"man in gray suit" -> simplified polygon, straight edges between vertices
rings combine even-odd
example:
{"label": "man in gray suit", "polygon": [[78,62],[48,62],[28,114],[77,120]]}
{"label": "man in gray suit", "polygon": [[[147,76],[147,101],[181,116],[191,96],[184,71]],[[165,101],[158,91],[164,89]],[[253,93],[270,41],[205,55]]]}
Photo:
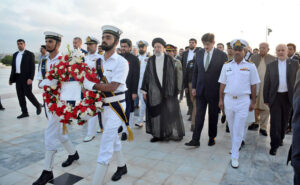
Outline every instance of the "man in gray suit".
{"label": "man in gray suit", "polygon": [[268,55],[269,49],[269,44],[264,42],[259,45],[259,54],[256,54],[251,57],[250,61],[254,62],[258,70],[259,75],[261,83],[260,82],[259,91],[257,98],[255,110],[255,123],[254,123],[247,128],[250,130],[257,130],[259,126],[260,128],[260,133],[265,136],[267,136],[267,126],[269,119],[270,112],[269,111],[269,107],[264,104],[263,95],[264,78],[266,71],[266,67],[267,65],[275,60],[275,57],[269,54]]}
{"label": "man in gray suit", "polygon": [[271,121],[270,119],[271,126],[270,130],[271,142],[271,146],[270,155],[276,155],[278,147],[283,145],[283,140],[285,136],[285,132],[287,125],[290,112],[293,101],[293,93],[296,76],[299,66],[297,62],[288,58],[287,53],[288,47],[283,44],[279,44],[276,48],[277,60],[267,65],[267,67],[264,82],[264,93],[263,91],[264,98],[264,102],[270,109]]}
{"label": "man in gray suit", "polygon": [[296,185],[300,185],[300,71],[298,71],[295,86],[294,93],[293,104],[294,114],[292,123],[293,131],[292,151],[292,160],[291,158],[293,169],[294,167],[294,184]]}

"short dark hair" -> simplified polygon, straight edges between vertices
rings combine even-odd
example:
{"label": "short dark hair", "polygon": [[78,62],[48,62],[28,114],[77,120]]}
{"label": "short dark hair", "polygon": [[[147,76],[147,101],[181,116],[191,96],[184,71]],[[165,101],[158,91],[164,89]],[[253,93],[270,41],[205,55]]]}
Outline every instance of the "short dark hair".
{"label": "short dark hair", "polygon": [[74,40],[80,40],[81,44],[82,43],[82,39],[79,37],[74,37],[73,41]]}
{"label": "short dark hair", "polygon": [[186,46],[185,49],[189,49],[189,46]]}
{"label": "short dark hair", "polygon": [[197,40],[195,38],[191,38],[191,39],[188,40],[190,41],[194,41],[197,45]]}
{"label": "short dark hair", "polygon": [[254,48],[253,51],[256,51],[254,50],[259,51],[259,49],[258,48]]}
{"label": "short dark hair", "polygon": [[21,42],[25,43],[25,40],[21,39],[18,39],[17,42]]}
{"label": "short dark hair", "polygon": [[219,43],[216,45],[222,45],[224,49],[224,44],[223,43]]}
{"label": "short dark hair", "polygon": [[203,43],[204,42],[212,42],[210,43],[214,42],[215,37],[213,33],[207,33],[203,35],[201,39]]}
{"label": "short dark hair", "polygon": [[46,49],[46,46],[45,45],[41,45],[41,49],[42,48]]}
{"label": "short dark hair", "polygon": [[287,45],[289,48],[289,46],[293,47],[293,48],[296,52],[296,45],[292,43],[288,43]]}
{"label": "short dark hair", "polygon": [[132,47],[132,43],[130,39],[123,39],[119,42],[122,44],[122,43],[126,43],[129,47]]}

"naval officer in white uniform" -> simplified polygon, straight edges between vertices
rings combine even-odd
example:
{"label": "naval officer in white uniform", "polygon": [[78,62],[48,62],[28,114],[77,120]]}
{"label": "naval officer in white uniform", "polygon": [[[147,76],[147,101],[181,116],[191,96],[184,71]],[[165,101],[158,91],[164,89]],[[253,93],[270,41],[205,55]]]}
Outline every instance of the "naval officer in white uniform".
{"label": "naval officer in white uniform", "polygon": [[[72,164],[74,161],[79,159],[79,156],[75,148],[69,139],[67,134],[63,135],[62,130],[62,123],[59,123],[59,118],[55,115],[51,113],[46,104],[46,112],[48,119],[48,123],[47,127],[45,131],[45,160],[44,169],[41,175],[32,185],[44,185],[53,178],[53,174],[52,170],[53,166],[54,156],[57,151],[56,143],[58,139],[69,154],[68,159],[62,163],[62,167],[66,167]],[[46,85],[49,86],[56,85],[57,80],[49,80],[45,78],[46,74],[54,65],[58,64],[60,60],[58,58],[62,56],[58,49],[60,48],[62,35],[54,32],[45,32],[46,48],[49,54],[42,62],[37,77],[39,81],[39,87],[42,88]],[[76,100],[80,101],[81,95],[81,87],[78,82],[72,81],[74,82],[63,82],[61,90],[61,100],[64,100],[72,104],[74,104]]]}
{"label": "naval officer in white uniform", "polygon": [[[87,47],[88,53],[85,57],[84,59],[86,64],[87,64],[90,69],[95,69],[96,65],[96,61],[100,58],[100,54],[97,53],[97,44],[100,42],[94,37],[92,37],[88,36],[86,40]],[[88,121],[88,125],[87,134],[83,141],[86,142],[88,142],[94,139],[96,134],[97,129],[97,125],[99,125],[99,122],[98,115],[95,115],[95,116],[89,119]]]}
{"label": "naval officer in white uniform", "polygon": [[[100,90],[106,98],[105,97],[103,106],[104,110],[101,114],[103,125],[103,134],[101,139],[100,148],[97,161],[97,166],[93,180],[92,185],[103,185],[104,179],[108,166],[109,162],[115,152],[118,167],[112,178],[113,182],[121,179],[121,176],[127,173],[127,169],[121,149],[121,142],[118,133],[118,129],[122,124],[124,122],[128,122],[125,113],[126,106],[125,99],[125,93],[127,89],[126,85],[126,81],[129,69],[129,66],[127,61],[115,51],[119,41],[120,35],[122,31],[116,27],[107,25],[102,27],[103,34],[102,35],[102,49],[106,52],[101,57],[102,61],[97,61],[97,71],[101,79],[101,83],[96,84],[88,81],[84,81],[84,88],[91,90]],[[127,125],[128,130],[131,128]]]}
{"label": "naval officer in white uniform", "polygon": [[[239,158],[239,149],[244,138],[244,130],[249,111],[253,111],[256,101],[256,85],[260,83],[260,81],[256,67],[253,63],[248,62],[244,59],[245,53],[244,48],[249,46],[246,41],[239,39],[231,41],[231,45],[234,50],[234,59],[224,64],[221,72],[219,80],[220,86],[220,94],[219,107],[223,111],[225,106],[225,112],[228,123],[229,128],[232,141],[231,158],[231,164],[233,168],[238,168],[239,164],[238,160]],[[251,100],[249,99],[251,94]]]}

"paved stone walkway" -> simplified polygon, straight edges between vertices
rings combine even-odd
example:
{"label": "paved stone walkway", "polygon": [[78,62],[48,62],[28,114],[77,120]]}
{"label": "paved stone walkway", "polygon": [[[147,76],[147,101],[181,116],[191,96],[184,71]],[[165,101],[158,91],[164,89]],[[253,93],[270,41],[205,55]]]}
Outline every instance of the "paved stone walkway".
{"label": "paved stone walkway", "polygon": [[[286,165],[286,158],[291,141],[291,137],[289,134],[284,141],[284,146],[279,149],[276,157],[268,155],[269,149],[270,138],[257,134],[259,132],[249,131],[247,135],[245,147],[241,150],[240,159],[240,167],[237,169],[231,169],[229,151],[231,146],[230,135],[225,132],[225,125],[219,124],[216,145],[212,147],[207,146],[208,139],[207,128],[207,121],[202,134],[200,148],[190,149],[183,144],[191,139],[192,134],[189,130],[190,126],[186,116],[187,108],[184,100],[181,104],[182,112],[186,130],[186,135],[182,141],[178,142],[169,141],[171,142],[150,143],[151,136],[145,133],[144,128],[140,129],[133,129],[135,138],[133,142],[123,142],[123,149],[126,160],[127,160],[128,172],[119,182],[112,182],[110,178],[116,169],[116,164],[113,158],[105,181],[107,185],[114,184],[118,184],[125,185],[129,184],[158,185],[215,185],[219,184],[226,185],[292,185],[293,175],[292,167]],[[28,105],[30,117],[19,120],[15,118],[20,112],[17,97],[10,95],[1,100],[6,109],[5,111],[0,111],[0,185],[29,185],[38,178],[43,168],[44,148],[44,138],[43,134],[47,121],[44,115],[36,116],[34,107],[28,102]],[[93,141],[86,143],[82,141],[86,131],[86,126],[81,126],[73,125],[69,127],[71,141],[75,144],[80,156],[80,160],[69,167],[65,168],[61,168],[61,163],[67,158],[67,154],[58,142],[58,152],[55,158],[54,176],[57,177],[67,172],[84,178],[75,185],[90,185],[96,165],[96,161],[101,137],[99,133]],[[13,94],[12,87],[6,87],[0,86],[0,96],[6,93]],[[5,72],[0,68],[0,82],[5,82],[8,80],[2,78]],[[37,96],[40,101],[42,96],[39,92]],[[2,89],[9,89],[12,91],[7,92]]]}

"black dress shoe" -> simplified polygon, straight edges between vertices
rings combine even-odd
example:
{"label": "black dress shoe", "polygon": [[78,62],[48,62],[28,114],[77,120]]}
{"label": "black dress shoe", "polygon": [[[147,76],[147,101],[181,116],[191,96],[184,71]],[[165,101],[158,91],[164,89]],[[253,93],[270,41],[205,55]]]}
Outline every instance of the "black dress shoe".
{"label": "black dress shoe", "polygon": [[193,125],[191,125],[190,131],[193,132],[195,128],[195,126]]}
{"label": "black dress shoe", "polygon": [[184,144],[187,146],[191,146],[198,147],[200,146],[200,142],[198,141],[192,140],[189,142]]}
{"label": "black dress shoe", "polygon": [[226,133],[229,133],[230,131],[227,123],[226,125]]}
{"label": "black dress shoe", "polygon": [[162,141],[162,139],[157,137],[154,137],[149,141],[153,143],[154,142]]}
{"label": "black dress shoe", "polygon": [[215,140],[217,139],[213,138],[210,138],[208,142],[208,146],[212,146],[215,145]]}
{"label": "black dress shoe", "polygon": [[281,146],[283,146],[283,140],[281,140],[280,145]]}
{"label": "black dress shoe", "polygon": [[1,111],[5,110],[5,109],[1,104],[0,109]]}
{"label": "black dress shoe", "polygon": [[221,119],[221,123],[224,124],[226,120],[226,115],[222,115]]}
{"label": "black dress shoe", "polygon": [[118,167],[116,172],[114,173],[111,179],[113,180],[111,181],[117,181],[121,179],[122,175],[128,174],[127,173],[127,169],[126,165],[122,167]]}
{"label": "black dress shoe", "polygon": [[271,148],[269,154],[275,156],[277,152],[277,149],[273,148]]}
{"label": "black dress shoe", "polygon": [[239,149],[239,151],[244,147],[245,143],[243,140]]}
{"label": "black dress shoe", "polygon": [[118,129],[118,133],[121,133],[123,131],[123,127],[121,125]]}
{"label": "black dress shoe", "polygon": [[192,117],[191,115],[188,119],[188,121],[192,121]]}
{"label": "black dress shoe", "polygon": [[79,159],[79,156],[77,150],[76,153],[73,155],[69,155],[67,160],[62,163],[62,167],[66,167],[71,165],[74,161]]}
{"label": "black dress shoe", "polygon": [[248,127],[248,130],[257,131],[259,126],[260,125],[254,123],[252,124]]}
{"label": "black dress shoe", "polygon": [[36,111],[36,114],[39,115],[41,114],[42,108],[39,106]]}
{"label": "black dress shoe", "polygon": [[127,140],[127,135],[124,131],[124,133],[122,133],[121,140],[123,141]]}
{"label": "black dress shoe", "polygon": [[53,179],[54,175],[53,177],[53,173],[52,171],[48,171],[44,170],[41,175],[32,185],[46,185],[49,181]]}
{"label": "black dress shoe", "polygon": [[263,129],[259,129],[261,130],[259,132],[264,136],[268,136],[267,131]]}
{"label": "black dress shoe", "polygon": [[27,113],[23,113],[17,117],[17,119],[26,118],[24,117],[29,117],[29,114]]}

